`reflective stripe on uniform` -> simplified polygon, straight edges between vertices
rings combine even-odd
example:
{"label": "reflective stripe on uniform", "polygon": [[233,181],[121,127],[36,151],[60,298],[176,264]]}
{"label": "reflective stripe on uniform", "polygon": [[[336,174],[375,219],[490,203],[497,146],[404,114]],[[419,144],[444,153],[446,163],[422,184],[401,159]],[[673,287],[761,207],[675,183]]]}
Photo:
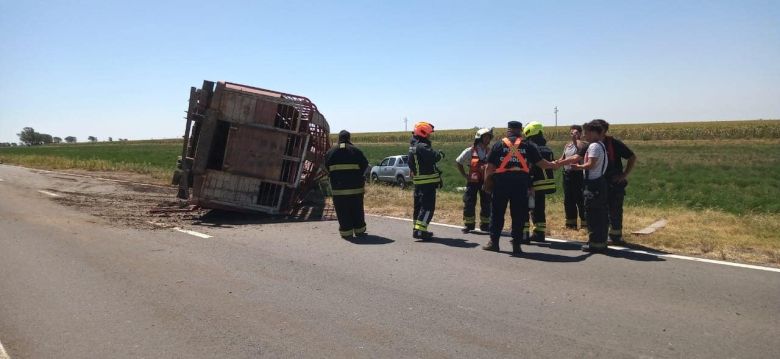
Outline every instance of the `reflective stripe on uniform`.
{"label": "reflective stripe on uniform", "polygon": [[542,222],[538,223],[534,223],[534,232],[545,233],[546,229],[546,223]]}
{"label": "reflective stripe on uniform", "polygon": [[336,164],[329,166],[328,169],[330,172],[346,170],[359,170],[360,166],[357,164]]}
{"label": "reflective stripe on uniform", "polygon": [[414,229],[416,230],[427,231],[427,228],[428,226],[425,222],[417,220],[418,221],[415,221]]}
{"label": "reflective stripe on uniform", "polygon": [[490,217],[480,217],[481,224],[482,223],[489,223],[490,219]]}
{"label": "reflective stripe on uniform", "polygon": [[464,224],[475,224],[476,220],[476,216],[469,216],[471,217],[464,216],[463,218]]}
{"label": "reflective stripe on uniform", "polygon": [[546,179],[542,180],[534,181],[532,184],[533,189],[536,190],[555,189],[555,180],[553,179]]}
{"label": "reflective stripe on uniform", "polygon": [[341,236],[343,237],[347,237],[352,236],[353,232],[353,230],[348,230],[344,231],[339,231]]}
{"label": "reflective stripe on uniform", "polygon": [[337,190],[335,189],[331,191],[331,192],[333,196],[342,196],[359,194],[363,194],[366,190],[363,188],[357,188],[353,189],[341,189]]}
{"label": "reflective stripe on uniform", "polygon": [[426,184],[437,183],[441,181],[440,175],[437,172],[436,174],[422,175],[418,175],[414,176],[413,181],[414,184]]}
{"label": "reflective stripe on uniform", "polygon": [[354,232],[356,234],[361,234],[366,232],[367,228],[368,227],[364,226],[363,227],[355,229]]}

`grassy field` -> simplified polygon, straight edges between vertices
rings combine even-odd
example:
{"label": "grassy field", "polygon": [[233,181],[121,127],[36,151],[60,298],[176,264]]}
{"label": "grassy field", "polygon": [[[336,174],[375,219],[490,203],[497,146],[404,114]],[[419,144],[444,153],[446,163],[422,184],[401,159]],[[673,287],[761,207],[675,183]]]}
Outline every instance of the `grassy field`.
{"label": "grassy field", "polygon": [[[627,231],[639,229],[660,218],[670,219],[669,226],[653,236],[628,238],[633,242],[659,249],[717,258],[780,265],[780,191],[780,121],[761,121],[638,125],[616,125],[610,132],[625,140],[638,156],[638,165],[629,180],[625,226]],[[180,140],[157,140],[123,142],[7,148],[0,148],[0,161],[43,169],[71,169],[133,172],[148,176],[148,181],[163,184],[168,183],[180,150]],[[473,130],[438,131],[433,137],[434,147],[445,151],[447,156],[440,166],[444,173],[445,187],[440,196],[436,221],[460,224],[461,199],[455,188],[465,185],[454,164],[454,159],[472,140]],[[386,156],[407,153],[409,133],[381,133],[353,134],[353,141],[362,148],[373,165]],[[371,186],[366,205],[370,212],[405,216],[409,216],[411,193],[387,186]],[[553,236],[584,239],[583,233],[563,230],[561,195],[559,191],[550,198],[548,226]],[[549,145],[559,156],[564,140],[552,140]]]}

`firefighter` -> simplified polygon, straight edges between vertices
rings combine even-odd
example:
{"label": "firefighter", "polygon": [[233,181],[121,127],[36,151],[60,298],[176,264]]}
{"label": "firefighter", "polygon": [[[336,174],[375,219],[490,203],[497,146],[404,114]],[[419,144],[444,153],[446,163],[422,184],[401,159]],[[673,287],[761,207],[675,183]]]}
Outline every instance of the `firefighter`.
{"label": "firefighter", "polygon": [[[483,190],[484,184],[484,172],[487,161],[487,156],[490,150],[489,146],[493,136],[493,129],[482,128],[476,132],[473,145],[467,148],[457,157],[456,162],[457,167],[462,176],[467,180],[466,189],[463,198],[464,205],[463,216],[464,228],[462,229],[463,233],[468,233],[476,228],[476,204],[478,198],[480,203],[480,230],[484,232],[488,232],[490,219],[491,207],[491,196]],[[463,168],[468,166],[468,174]]]}
{"label": "firefighter", "polygon": [[[539,242],[544,242],[546,233],[546,195],[555,193],[556,187],[554,176],[554,171],[551,169],[543,169],[535,165],[531,167],[531,182],[534,207],[530,209],[529,217],[533,220],[525,223],[523,231],[524,238],[523,243],[529,243],[531,240]],[[546,144],[547,142],[544,136],[543,130],[543,126],[540,122],[534,121],[526,125],[523,131],[525,139],[536,146],[542,158],[551,162],[554,160],[554,153]],[[533,222],[533,235],[530,234],[530,222]]]}
{"label": "firefighter", "polygon": [[[635,165],[637,158],[633,151],[623,142],[608,135],[609,124],[600,118],[593,121],[600,123],[604,130],[605,136],[603,141],[608,155],[609,164],[606,171],[606,175],[608,187],[609,231],[609,240],[616,244],[625,244],[622,234],[623,210],[624,200],[628,183],[627,179]],[[622,158],[627,160],[625,170],[623,167]]]}
{"label": "firefighter", "polygon": [[434,126],[426,122],[418,122],[414,126],[412,139],[410,143],[408,162],[414,185],[414,217],[413,238],[427,241],[432,239],[433,233],[427,229],[434,215],[436,200],[436,189],[442,187],[441,173],[436,164],[445,157],[444,153],[433,149],[430,140],[430,136],[434,131]]}
{"label": "firefighter", "polygon": [[608,222],[607,195],[608,187],[605,175],[609,161],[606,148],[602,141],[604,137],[604,128],[596,121],[592,121],[583,125],[585,140],[590,143],[583,164],[571,164],[572,169],[585,171],[584,178],[583,193],[589,236],[588,243],[581,248],[585,251],[596,252],[604,251],[607,247]]}
{"label": "firefighter", "polygon": [[368,165],[368,161],[362,152],[350,142],[350,133],[343,129],[338,136],[338,144],[330,149],[325,156],[325,163],[326,169],[329,174],[333,201],[339,224],[339,231],[342,238],[348,239],[354,236],[361,237],[366,235],[366,227],[364,211],[364,190],[365,180],[363,175]]}
{"label": "firefighter", "polygon": [[488,163],[485,176],[485,182],[486,190],[492,194],[492,208],[490,224],[490,241],[482,249],[499,252],[499,239],[503,230],[505,218],[506,206],[510,203],[510,212],[512,220],[512,238],[513,256],[522,254],[521,245],[522,229],[528,218],[528,194],[530,190],[530,169],[529,164],[536,165],[544,169],[556,168],[557,164],[543,159],[539,153],[537,147],[523,140],[522,135],[523,128],[521,122],[511,121],[508,124],[507,136],[493,146],[488,156]]}
{"label": "firefighter", "polygon": [[[582,194],[583,178],[583,172],[580,170],[573,170],[569,164],[563,166],[563,177],[564,205],[566,221],[566,228],[576,230],[578,227],[577,219],[580,218],[580,228],[586,228],[587,222],[585,218],[584,201]],[[581,140],[582,134],[582,126],[573,124],[570,128],[571,142],[567,142],[564,148],[559,162],[568,162],[581,164],[588,146],[587,142]]]}

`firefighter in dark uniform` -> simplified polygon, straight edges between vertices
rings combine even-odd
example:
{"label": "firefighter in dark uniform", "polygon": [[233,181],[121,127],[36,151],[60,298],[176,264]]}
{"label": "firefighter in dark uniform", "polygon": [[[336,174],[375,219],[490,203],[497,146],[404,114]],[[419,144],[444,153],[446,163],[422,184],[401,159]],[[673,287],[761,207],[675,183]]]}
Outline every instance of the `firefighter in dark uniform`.
{"label": "firefighter in dark uniform", "polygon": [[[623,215],[623,207],[626,190],[628,183],[627,179],[635,165],[637,158],[633,151],[623,142],[608,135],[609,124],[600,118],[593,121],[598,122],[604,129],[605,136],[603,142],[607,151],[609,163],[606,174],[608,186],[609,230],[609,239],[616,244],[625,244],[622,233]],[[623,167],[622,158],[627,160],[625,171]]]}
{"label": "firefighter in dark uniform", "polygon": [[444,152],[433,150],[429,137],[434,132],[434,126],[426,122],[420,122],[415,124],[409,150],[408,162],[414,185],[414,217],[413,238],[425,241],[432,239],[433,233],[427,229],[433,217],[436,203],[436,190],[443,185],[440,172],[436,165],[444,156]]}
{"label": "firefighter in dark uniform", "polygon": [[350,142],[350,133],[344,130],[339,133],[338,144],[330,149],[325,156],[325,165],[329,174],[333,201],[339,224],[339,231],[342,238],[347,239],[357,236],[361,237],[366,235],[366,227],[364,211],[364,188],[365,182],[364,173],[368,166],[368,161],[362,152]]}
{"label": "firefighter in dark uniform", "polygon": [[[564,204],[566,222],[566,228],[575,230],[578,228],[576,219],[580,218],[580,228],[587,228],[587,222],[585,216],[583,192],[583,171],[572,169],[570,165],[563,165],[563,176]],[[588,146],[587,142],[580,140],[582,135],[582,126],[573,124],[570,128],[571,142],[567,142],[564,148],[559,162],[565,161],[571,163],[576,163],[581,164]]]}
{"label": "firefighter in dark uniform", "polygon": [[597,252],[604,251],[607,247],[608,221],[607,194],[608,188],[605,174],[608,165],[607,150],[602,142],[604,130],[599,123],[593,121],[583,125],[586,142],[590,142],[583,164],[571,164],[572,169],[585,171],[584,177],[583,194],[588,228],[589,242],[581,248],[585,251]]}
{"label": "firefighter in dark uniform", "polygon": [[[530,211],[530,215],[533,225],[533,235],[530,234],[530,223],[526,222],[523,232],[524,239],[523,243],[528,243],[531,241],[544,242],[546,234],[546,195],[555,193],[556,187],[554,176],[554,171],[551,169],[543,169],[535,165],[531,167],[531,183],[534,206]],[[540,122],[534,121],[526,125],[523,132],[527,141],[537,146],[539,152],[542,158],[550,162],[554,161],[554,153],[547,145],[543,132],[543,126]]]}
{"label": "firefighter in dark uniform", "polygon": [[513,256],[522,254],[521,245],[523,225],[528,221],[528,194],[531,188],[530,177],[530,165],[536,165],[544,169],[554,168],[558,165],[543,159],[539,153],[537,147],[523,140],[522,135],[523,128],[521,122],[511,121],[508,125],[507,136],[493,146],[488,157],[488,165],[486,171],[486,190],[492,193],[492,209],[490,225],[490,240],[482,249],[499,252],[499,239],[503,230],[505,219],[506,207],[509,203],[512,222],[512,238]]}
{"label": "firefighter in dark uniform", "polygon": [[[480,203],[480,230],[484,232],[489,232],[489,225],[491,209],[491,196],[484,191],[484,172],[487,161],[487,156],[490,150],[490,143],[493,137],[493,129],[482,128],[476,132],[473,145],[465,149],[455,160],[457,168],[461,174],[467,181],[466,188],[463,198],[464,205],[463,214],[464,227],[461,232],[468,233],[476,228],[476,206],[478,198]],[[464,168],[463,167],[468,167],[468,174]]]}

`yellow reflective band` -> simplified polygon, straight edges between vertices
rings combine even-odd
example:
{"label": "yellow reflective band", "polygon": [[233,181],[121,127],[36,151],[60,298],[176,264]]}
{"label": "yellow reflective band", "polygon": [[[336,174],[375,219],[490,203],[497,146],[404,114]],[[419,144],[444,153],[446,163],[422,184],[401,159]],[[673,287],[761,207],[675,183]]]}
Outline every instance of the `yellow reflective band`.
{"label": "yellow reflective band", "polygon": [[423,231],[427,230],[428,225],[424,222],[418,220],[415,223],[414,229],[417,230],[423,230]]}
{"label": "yellow reflective band", "polygon": [[437,179],[441,176],[437,173],[433,174],[423,175],[417,175],[413,178],[416,180],[418,179],[421,180],[431,179],[435,178]]}
{"label": "yellow reflective band", "polygon": [[343,237],[347,236],[351,236],[353,233],[352,229],[347,231],[340,231],[340,235]]}
{"label": "yellow reflective band", "polygon": [[362,194],[365,192],[364,188],[358,188],[354,189],[350,189],[332,190],[332,195],[335,196],[344,196],[349,195]]}
{"label": "yellow reflective band", "polygon": [[429,184],[437,183],[441,181],[440,177],[438,175],[434,175],[437,177],[429,178],[423,178],[415,177],[412,182],[416,185]]}
{"label": "yellow reflective band", "polygon": [[483,223],[486,223],[490,221],[490,217],[480,217],[480,221]]}
{"label": "yellow reflective band", "polygon": [[547,185],[538,185],[540,186],[534,185],[533,188],[535,190],[541,190],[554,189],[556,188],[555,184],[551,184]]}
{"label": "yellow reflective band", "polygon": [[339,146],[339,148],[346,148],[346,143],[340,143]]}
{"label": "yellow reflective band", "polygon": [[359,170],[360,168],[361,167],[357,164],[336,164],[328,167],[328,169],[330,172],[346,170]]}
{"label": "yellow reflective band", "polygon": [[545,180],[541,180],[533,181],[534,186],[535,185],[548,184],[554,184],[555,182],[555,180],[553,179],[543,179]]}
{"label": "yellow reflective band", "polygon": [[366,232],[367,228],[368,227],[364,226],[362,227],[354,230],[355,235],[356,234],[361,234]]}

